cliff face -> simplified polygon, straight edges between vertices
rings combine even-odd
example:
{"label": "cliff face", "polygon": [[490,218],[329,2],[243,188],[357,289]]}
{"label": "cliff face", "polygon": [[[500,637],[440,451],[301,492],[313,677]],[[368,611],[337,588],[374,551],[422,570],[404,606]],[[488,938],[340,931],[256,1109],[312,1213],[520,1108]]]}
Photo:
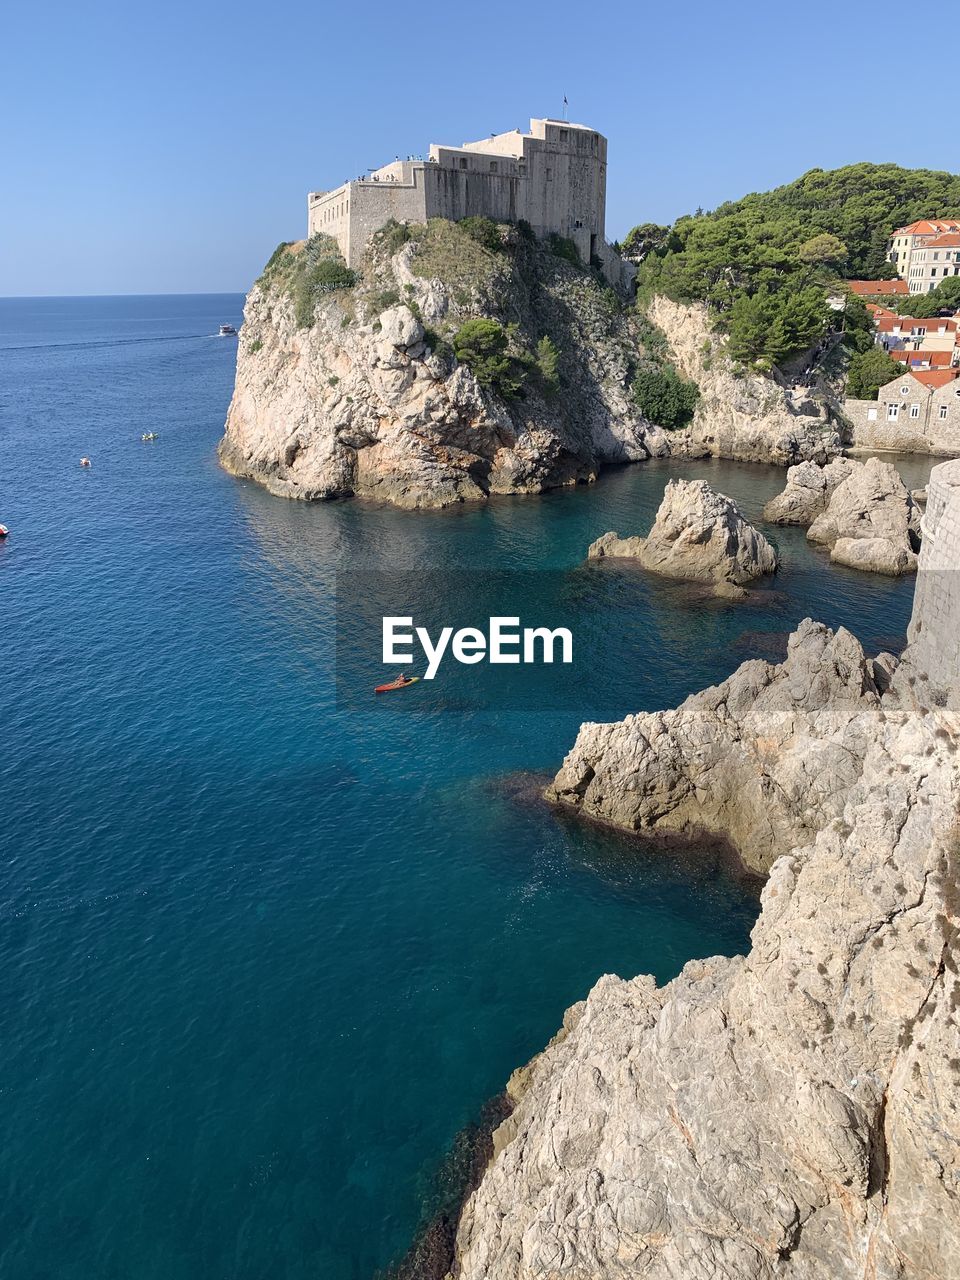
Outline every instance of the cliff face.
{"label": "cliff face", "polygon": [[[960,985],[957,980],[960,868],[958,828],[960,718],[951,706],[959,672],[925,671],[937,636],[960,634],[960,599],[931,542],[924,544],[910,646],[901,660],[868,661],[854,637],[807,622],[796,632],[785,664],[747,663],[729,681],[658,717],[633,717],[601,734],[586,725],[554,786],[561,797],[587,799],[600,774],[581,767],[595,745],[614,796],[609,806],[598,784],[594,811],[616,820],[624,795],[662,796],[659,822],[677,827],[676,810],[729,837],[769,875],[748,957],[694,961],[661,990],[650,977],[601,979],[548,1048],[510,1082],[517,1109],[495,1134],[496,1157],[461,1215],[453,1275],[460,1280],[603,1280],[641,1276],[648,1280],[956,1280],[960,1275]],[[944,555],[960,525],[960,486],[933,473],[939,540]],[[614,739],[625,754],[613,768]]]}
{"label": "cliff face", "polygon": [[[595,478],[600,465],[638,460],[668,451],[665,433],[642,418],[628,391],[631,372],[640,345],[634,318],[596,277],[513,232],[501,250],[481,246],[456,224],[445,223],[418,230],[420,237],[399,247],[375,236],[363,277],[355,288],[328,293],[317,302],[312,323],[300,328],[293,298],[266,274],[247,297],[235,386],[220,455],[228,470],[256,479],[276,493],[291,497],[322,498],[355,494],[410,506],[436,507],[498,493],[533,492]],[[466,364],[455,361],[449,346],[462,323],[478,317],[495,318],[509,335],[507,360],[522,385],[514,397],[480,383]],[[534,362],[537,345],[548,336],[559,356],[556,384],[544,379]]]}
{"label": "cliff face", "polygon": [[696,456],[708,455],[754,462],[770,462],[785,466],[807,461],[825,463],[840,452],[840,437],[831,422],[830,408],[821,393],[785,388],[770,378],[750,373],[738,373],[725,353],[722,339],[712,330],[705,305],[683,305],[657,295],[647,307],[647,316],[667,337],[673,361],[684,375],[695,380],[700,388],[700,398],[691,427],[671,435],[671,452]]}
{"label": "cliff face", "polygon": [[[642,416],[630,392],[633,375],[646,358],[646,322],[595,275],[509,227],[499,228],[502,243],[480,243],[461,225],[438,220],[418,229],[389,229],[373,237],[359,281],[321,293],[305,308],[296,293],[298,255],[310,255],[313,244],[289,246],[274,258],[247,298],[239,346],[236,385],[219,454],[225,467],[287,497],[314,499],[354,494],[410,506],[436,507],[499,493],[531,493],[595,478],[600,467],[674,453],[681,457],[707,454],[786,465],[808,459],[825,461],[840,447],[821,403],[806,395],[795,398],[765,377],[735,376],[701,310],[655,299],[649,317],[664,331],[672,359],[701,386],[701,401],[691,428],[668,433]],[[518,385],[514,395],[454,357],[450,346],[463,323],[481,317],[499,322],[508,338],[506,360]],[[553,345],[557,366],[555,379],[538,367],[538,345],[547,337]]]}

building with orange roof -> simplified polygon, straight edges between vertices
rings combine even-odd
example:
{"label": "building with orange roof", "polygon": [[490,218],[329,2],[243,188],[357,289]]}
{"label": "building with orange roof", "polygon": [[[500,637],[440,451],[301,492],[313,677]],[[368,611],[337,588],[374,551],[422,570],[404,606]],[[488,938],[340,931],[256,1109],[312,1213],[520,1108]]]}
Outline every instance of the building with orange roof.
{"label": "building with orange roof", "polygon": [[856,296],[869,297],[888,295],[906,295],[910,292],[906,281],[899,279],[894,280],[852,280],[845,283]]}
{"label": "building with orange roof", "polygon": [[960,368],[907,371],[880,388],[876,400],[845,399],[843,409],[847,422],[847,442],[856,447],[928,453],[952,456],[960,454]]}
{"label": "building with orange roof", "polygon": [[894,266],[900,278],[908,284],[909,293],[927,293],[936,287],[946,275],[960,275],[960,218],[932,218],[919,220],[895,230],[889,243],[887,258]]}
{"label": "building with orange roof", "polygon": [[908,366],[911,371],[934,369],[947,369],[956,367],[956,358],[957,348],[952,351],[942,350],[925,351],[921,350],[897,350],[889,352],[891,358]]}
{"label": "building with orange roof", "polygon": [[894,356],[900,351],[915,352],[949,352],[955,358],[960,358],[960,320],[956,317],[943,317],[919,318],[900,315],[885,311],[874,316],[877,343]]}

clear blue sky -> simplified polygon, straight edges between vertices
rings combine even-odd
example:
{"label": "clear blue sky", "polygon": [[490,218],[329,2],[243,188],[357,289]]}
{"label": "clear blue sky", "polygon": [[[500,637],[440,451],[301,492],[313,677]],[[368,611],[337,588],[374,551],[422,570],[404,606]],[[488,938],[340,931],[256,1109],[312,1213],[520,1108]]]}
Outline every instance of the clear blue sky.
{"label": "clear blue sky", "polygon": [[455,143],[526,124],[530,116],[559,115],[566,92],[571,117],[609,136],[608,238],[619,238],[638,221],[663,220],[789,180],[808,169],[865,160],[957,169],[957,137],[951,127],[919,127],[915,114],[883,106],[901,52],[883,7],[850,0],[789,6],[766,3],[557,3],[547,6],[488,0],[466,4],[302,3],[198,2],[25,4],[7,10],[0,52],[0,103],[5,128],[0,163],[0,295],[244,290],[278,241],[304,234],[306,191],[329,187],[395,155],[422,152],[431,141]]}

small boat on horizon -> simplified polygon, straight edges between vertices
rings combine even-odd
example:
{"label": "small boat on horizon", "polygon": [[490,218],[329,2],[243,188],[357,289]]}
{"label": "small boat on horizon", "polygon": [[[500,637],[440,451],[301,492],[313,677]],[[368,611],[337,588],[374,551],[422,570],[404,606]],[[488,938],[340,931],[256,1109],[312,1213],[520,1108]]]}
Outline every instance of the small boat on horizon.
{"label": "small boat on horizon", "polygon": [[141,442],[150,442],[155,441],[159,438],[159,434],[151,431],[141,434]]}
{"label": "small boat on horizon", "polygon": [[85,456],[80,459],[80,466],[83,468],[89,468],[91,465],[91,459]]}
{"label": "small boat on horizon", "polygon": [[0,524],[0,539],[6,538],[9,534],[9,530],[7,526]]}
{"label": "small boat on horizon", "polygon": [[237,328],[229,324],[221,324],[219,327],[219,336],[237,336]]}

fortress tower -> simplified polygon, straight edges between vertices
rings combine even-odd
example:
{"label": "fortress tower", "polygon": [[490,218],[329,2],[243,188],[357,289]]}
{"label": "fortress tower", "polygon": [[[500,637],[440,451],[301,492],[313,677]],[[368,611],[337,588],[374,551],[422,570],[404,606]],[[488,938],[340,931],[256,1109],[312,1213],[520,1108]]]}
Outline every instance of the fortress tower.
{"label": "fortress tower", "polygon": [[358,264],[370,235],[389,221],[422,222],[435,216],[455,220],[470,216],[486,216],[504,222],[528,221],[539,238],[554,233],[574,241],[584,262],[596,261],[613,284],[627,284],[632,271],[605,241],[606,137],[583,125],[549,119],[531,119],[529,134],[516,130],[457,147],[431,145],[428,159],[398,160],[329,192],[311,192],[308,197],[308,235],[323,233],[335,238],[349,266]]}

